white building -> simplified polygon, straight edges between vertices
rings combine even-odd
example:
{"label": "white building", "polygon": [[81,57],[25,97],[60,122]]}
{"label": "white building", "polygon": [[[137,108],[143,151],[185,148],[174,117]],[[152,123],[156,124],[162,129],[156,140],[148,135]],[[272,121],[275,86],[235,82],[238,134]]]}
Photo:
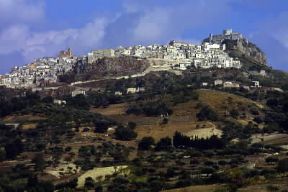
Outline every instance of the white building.
{"label": "white building", "polygon": [[117,96],[122,96],[124,94],[120,91],[116,91],[114,94]]}
{"label": "white building", "polygon": [[127,94],[133,94],[137,92],[137,88],[127,88]]}
{"label": "white building", "polygon": [[226,88],[239,88],[240,86],[240,84],[233,82],[227,81],[223,83],[223,87]]}
{"label": "white building", "polygon": [[223,85],[223,80],[217,79],[219,80],[215,80],[214,83],[215,86],[222,85]]}
{"label": "white building", "polygon": [[258,81],[252,81],[253,84],[252,87],[256,87],[257,88],[261,87],[260,84],[260,82]]}
{"label": "white building", "polygon": [[86,91],[84,90],[74,90],[74,92],[73,90],[71,94],[72,96],[73,97],[74,97],[78,95],[86,95]]}
{"label": "white building", "polygon": [[66,105],[66,101],[65,100],[61,100],[55,99],[53,101],[54,104],[61,105]]}
{"label": "white building", "polygon": [[93,51],[89,53],[88,54],[88,63],[90,63],[90,64],[97,60],[98,59],[106,57],[114,57],[115,55],[115,50],[111,49],[107,49],[105,50],[99,50]]}

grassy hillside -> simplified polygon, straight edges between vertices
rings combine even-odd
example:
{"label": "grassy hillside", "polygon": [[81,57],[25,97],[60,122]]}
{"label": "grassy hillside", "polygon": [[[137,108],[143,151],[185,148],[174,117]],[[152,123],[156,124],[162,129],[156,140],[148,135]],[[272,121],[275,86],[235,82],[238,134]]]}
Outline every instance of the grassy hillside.
{"label": "grassy hillside", "polygon": [[[228,115],[224,113],[240,107],[242,112],[247,114],[246,116],[238,120],[247,124],[249,121],[253,120],[254,117],[249,110],[253,109],[260,111],[265,107],[262,104],[243,97],[228,93],[219,91],[202,89],[197,91],[199,95],[199,99],[186,102],[171,106],[173,113],[169,116],[169,120],[167,124],[161,124],[162,119],[160,116],[148,117],[144,115],[125,114],[129,104],[128,103],[111,105],[105,108],[95,108],[91,109],[92,112],[96,112],[127,125],[128,122],[135,122],[137,125],[136,131],[138,135],[137,139],[139,140],[144,137],[151,136],[157,140],[167,136],[172,137],[176,131],[186,134],[191,135],[195,129],[202,129],[205,131],[219,127],[217,122],[205,121],[198,121],[196,116],[202,105],[207,105],[217,112],[222,119]],[[165,98],[170,101],[169,97]]]}

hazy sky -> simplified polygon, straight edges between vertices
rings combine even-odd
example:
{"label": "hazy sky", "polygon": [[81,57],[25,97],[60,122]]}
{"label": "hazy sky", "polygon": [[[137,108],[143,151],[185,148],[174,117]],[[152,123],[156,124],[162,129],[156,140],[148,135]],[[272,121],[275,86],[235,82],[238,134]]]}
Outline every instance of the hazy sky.
{"label": "hazy sky", "polygon": [[139,44],[166,43],[172,39],[188,41],[194,43],[198,43],[210,33],[222,33],[222,29],[229,28],[241,32],[250,40],[256,43],[268,55],[269,63],[275,68],[288,70],[288,0],[45,0],[0,0],[0,73],[7,73],[12,66],[25,64],[30,62],[35,58],[46,56],[55,56],[59,50],[71,47],[76,55],[84,54],[93,49],[106,48]]}

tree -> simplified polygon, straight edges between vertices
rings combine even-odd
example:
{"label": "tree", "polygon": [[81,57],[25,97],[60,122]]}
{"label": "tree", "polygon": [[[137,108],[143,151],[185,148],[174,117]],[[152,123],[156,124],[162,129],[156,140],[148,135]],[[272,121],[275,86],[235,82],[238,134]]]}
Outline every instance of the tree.
{"label": "tree", "polygon": [[157,178],[153,178],[153,180],[152,178],[150,182],[149,180],[149,187],[150,185],[151,192],[155,192],[162,191],[163,187],[165,186],[163,182],[162,180],[161,182],[161,180]]}
{"label": "tree", "polygon": [[156,150],[167,150],[171,148],[172,146],[172,142],[171,138],[167,137],[165,138],[159,139],[161,140],[157,143],[156,148]]}
{"label": "tree", "polygon": [[84,187],[88,189],[93,189],[95,186],[95,182],[91,177],[87,177],[85,180],[85,182]]}
{"label": "tree", "polygon": [[175,176],[176,174],[176,172],[177,168],[173,167],[168,167],[168,168],[165,175],[166,178],[170,178]]}
{"label": "tree", "polygon": [[98,133],[105,133],[107,130],[109,126],[109,122],[103,121],[98,121],[94,123],[95,125],[95,132]]}
{"label": "tree", "polygon": [[198,120],[202,121],[207,120],[216,121],[218,120],[218,116],[216,112],[211,108],[208,106],[204,106],[199,112],[198,114],[197,112],[197,116]]}
{"label": "tree", "polygon": [[35,163],[35,169],[36,171],[40,171],[40,172],[44,170],[46,163],[44,159],[42,152],[41,154],[36,155],[32,160],[33,163]]}
{"label": "tree", "polygon": [[47,103],[53,103],[53,97],[49,96],[47,96],[43,98],[42,101],[42,102]]}
{"label": "tree", "polygon": [[103,192],[103,186],[101,184],[97,183],[95,187],[95,192]]}
{"label": "tree", "polygon": [[169,115],[173,113],[172,108],[171,110],[168,104],[160,100],[155,101],[143,102],[132,104],[128,107],[128,108],[126,112],[128,114],[133,114],[137,115],[144,114],[147,116],[152,116],[167,115],[167,114]]}
{"label": "tree", "polygon": [[134,130],[121,126],[117,128],[115,132],[116,139],[127,141],[134,139],[137,137],[137,133],[135,132],[134,131]]}
{"label": "tree", "polygon": [[266,163],[271,164],[277,163],[279,160],[278,158],[273,156],[270,156],[265,159]]}
{"label": "tree", "polygon": [[42,192],[43,191],[47,192],[51,192],[55,191],[55,189],[52,183],[48,182],[40,182],[36,176],[37,175],[30,175],[28,179],[28,181],[26,189],[28,191],[35,192],[33,191],[37,192],[36,191]]}
{"label": "tree", "polygon": [[17,158],[15,157],[23,151],[23,145],[20,139],[16,139],[11,142],[5,145],[6,156],[8,159],[12,159]]}
{"label": "tree", "polygon": [[0,162],[6,159],[6,153],[5,148],[1,147],[0,148]]}
{"label": "tree", "polygon": [[238,110],[234,109],[230,111],[230,115],[234,118],[237,119],[238,118],[240,114]]}
{"label": "tree", "polygon": [[203,139],[205,138],[200,138],[200,139],[196,137],[195,138],[191,138],[182,134],[178,132],[175,132],[175,134],[173,138],[173,143],[175,147],[180,148],[187,147],[191,147],[199,149],[217,149],[223,148],[225,144],[222,139],[219,138],[215,135],[214,135],[209,138]]}
{"label": "tree", "polygon": [[138,144],[138,149],[140,150],[144,150],[142,151],[146,150],[149,150],[153,144],[154,146],[155,144],[155,140],[151,137],[145,137],[143,138],[142,138],[140,142]]}
{"label": "tree", "polygon": [[128,179],[122,176],[117,176],[110,184],[107,191],[120,192],[127,192],[129,191],[128,187],[129,181]]}
{"label": "tree", "polygon": [[287,172],[288,170],[288,158],[287,158],[280,160],[278,163],[277,170],[280,172]]}
{"label": "tree", "polygon": [[277,107],[279,102],[278,101],[276,98],[272,98],[268,99],[266,103],[268,105],[266,106],[273,107]]}
{"label": "tree", "polygon": [[90,106],[85,96],[81,94],[79,95],[74,96],[76,97],[69,97],[65,100],[67,100],[67,105],[75,108],[78,109],[88,110]]}

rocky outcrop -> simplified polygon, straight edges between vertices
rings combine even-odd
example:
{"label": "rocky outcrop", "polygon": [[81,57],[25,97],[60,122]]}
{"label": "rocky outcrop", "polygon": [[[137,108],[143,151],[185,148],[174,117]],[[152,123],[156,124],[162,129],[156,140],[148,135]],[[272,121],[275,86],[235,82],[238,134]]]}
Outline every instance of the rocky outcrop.
{"label": "rocky outcrop", "polygon": [[267,65],[267,61],[265,53],[258,47],[254,44],[243,39],[238,39],[240,40],[225,40],[221,43],[226,45],[226,52],[232,57],[237,57],[241,60],[242,59],[246,59],[244,60],[249,61],[256,64]]}
{"label": "rocky outcrop", "polygon": [[70,83],[77,81],[83,81],[100,79],[112,77],[128,76],[143,72],[150,66],[149,61],[145,59],[141,59],[133,57],[126,57],[122,56],[124,57],[120,57],[102,58],[97,60],[91,64],[88,63],[83,60],[78,61],[73,68],[73,70],[58,78],[62,82]]}

